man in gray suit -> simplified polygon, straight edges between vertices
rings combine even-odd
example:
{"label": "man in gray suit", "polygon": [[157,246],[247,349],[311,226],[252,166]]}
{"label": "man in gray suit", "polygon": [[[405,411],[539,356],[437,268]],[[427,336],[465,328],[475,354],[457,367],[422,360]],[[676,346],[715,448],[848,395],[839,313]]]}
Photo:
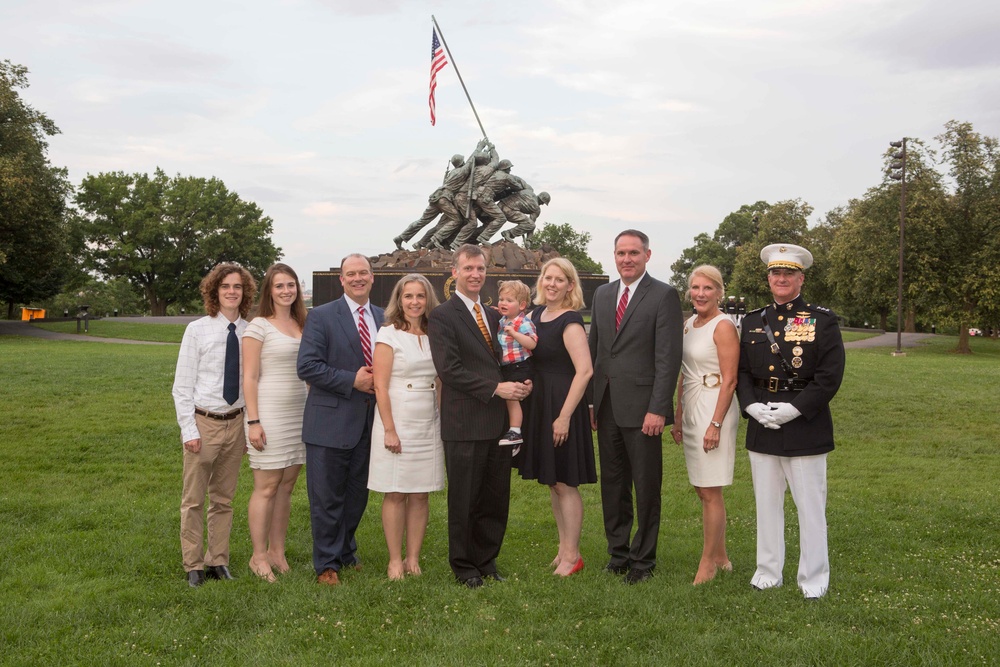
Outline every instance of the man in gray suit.
{"label": "man in gray suit", "polygon": [[344,289],[344,297],[312,309],[308,316],[300,344],[297,363],[298,376],[310,386],[303,417],[303,436],[307,457],[306,473],[313,541],[313,562],[319,584],[340,585],[339,572],[344,566],[360,570],[355,533],[367,505],[368,495],[367,485],[371,434],[375,404],[371,358],[377,330],[383,323],[383,309],[371,305],[368,297],[374,281],[369,259],[359,254],[352,254],[342,260],[340,280]]}
{"label": "man in gray suit", "polygon": [[[647,235],[637,230],[625,230],[615,238],[615,263],[621,279],[599,287],[594,295],[589,343],[595,371],[591,383],[591,423],[598,436],[603,514],[610,558],[605,570],[624,575],[628,585],[649,580],[656,564],[656,550],[660,517],[662,469],[662,432],[673,419],[673,396],[681,363],[683,318],[676,289],[649,276],[645,268],[651,254]],[[635,536],[630,540],[634,514],[637,518]],[[635,512],[631,499],[635,488]]]}

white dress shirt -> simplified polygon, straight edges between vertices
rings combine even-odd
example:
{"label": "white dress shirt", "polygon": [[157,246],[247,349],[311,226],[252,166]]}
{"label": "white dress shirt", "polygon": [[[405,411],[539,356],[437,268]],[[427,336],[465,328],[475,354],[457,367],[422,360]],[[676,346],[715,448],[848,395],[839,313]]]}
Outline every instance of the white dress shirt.
{"label": "white dress shirt", "polygon": [[490,332],[491,340],[497,334],[491,328],[489,319],[486,316],[484,307],[479,300],[473,301],[457,290],[455,292],[467,307],[474,320],[478,323],[478,319],[475,312],[474,306],[478,304],[479,306],[481,315],[488,332]]}
{"label": "white dress shirt", "polygon": [[[223,397],[225,360],[230,321],[220,313],[214,317],[206,316],[192,322],[186,328],[181,345],[176,368],[175,379],[172,391],[182,442],[187,442],[201,437],[195,422],[195,407],[211,412],[226,413],[244,406],[242,383],[242,355],[240,355],[240,391],[238,400],[230,406]],[[248,323],[240,316],[235,322],[236,335],[241,340]]]}
{"label": "white dress shirt", "polygon": [[[626,308],[630,303],[635,291],[635,287],[642,281],[646,274],[645,271],[639,278],[629,285],[628,284],[629,291],[626,302]],[[620,280],[618,291],[615,302],[616,309],[623,292],[626,286],[623,280]]]}
{"label": "white dress shirt", "polygon": [[[372,311],[370,300],[362,306],[345,295],[342,297],[348,306],[352,315],[352,319],[357,329],[359,319],[358,310],[363,307],[364,309],[364,317],[367,324],[372,347],[374,351],[375,339],[378,329]],[[358,330],[360,337],[360,328]]]}

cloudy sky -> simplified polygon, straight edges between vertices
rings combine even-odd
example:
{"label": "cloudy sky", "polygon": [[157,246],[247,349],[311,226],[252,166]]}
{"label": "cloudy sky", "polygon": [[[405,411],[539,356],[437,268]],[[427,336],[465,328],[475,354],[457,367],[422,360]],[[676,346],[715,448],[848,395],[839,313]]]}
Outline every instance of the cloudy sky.
{"label": "cloudy sky", "polygon": [[612,240],[620,229],[636,226],[651,235],[651,273],[667,280],[670,265],[699,232],[711,233],[726,214],[752,201],[802,198],[816,208],[815,219],[878,182],[886,142],[904,135],[932,139],[949,119],[969,121],[982,133],[1000,136],[1000,5],[979,0],[722,0],[670,1],[515,0],[491,3],[450,0],[171,0],[5,0],[0,18],[0,57],[30,68],[29,102],[49,115],[64,133],[51,141],[50,160],[69,169],[74,184],[90,173],[121,170],[217,177],[274,219],[275,243],[311,287],[311,271],[328,269],[349,251],[375,254],[392,249],[391,238],[419,215],[453,153],[469,153],[481,136],[451,65],[439,75],[437,127],[430,126],[427,104],[431,16],[436,15],[490,138],[522,178],[553,195],[539,222],[567,223],[592,234],[591,254],[613,274]]}

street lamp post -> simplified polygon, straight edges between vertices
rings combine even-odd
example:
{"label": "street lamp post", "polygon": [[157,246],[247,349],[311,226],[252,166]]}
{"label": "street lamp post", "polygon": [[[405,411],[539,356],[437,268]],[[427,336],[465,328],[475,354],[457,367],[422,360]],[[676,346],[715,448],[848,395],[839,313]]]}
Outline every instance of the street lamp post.
{"label": "street lamp post", "polygon": [[901,342],[903,315],[903,278],[905,227],[906,203],[906,144],[907,140],[904,136],[903,140],[890,142],[890,147],[902,149],[893,155],[893,161],[890,166],[890,178],[901,182],[900,207],[899,244],[898,273],[897,308],[897,347],[892,356],[905,356],[901,349]]}

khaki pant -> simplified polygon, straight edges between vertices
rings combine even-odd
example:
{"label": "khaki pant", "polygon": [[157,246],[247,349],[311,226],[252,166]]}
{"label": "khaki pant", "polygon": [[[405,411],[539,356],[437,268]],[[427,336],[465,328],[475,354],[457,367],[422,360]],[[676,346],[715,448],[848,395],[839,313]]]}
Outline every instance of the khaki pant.
{"label": "khaki pant", "polygon": [[[195,414],[196,423],[201,437],[201,450],[196,454],[183,450],[183,487],[180,511],[181,517],[180,534],[184,571],[203,570],[206,565],[229,565],[229,541],[232,524],[232,501],[235,494],[242,459],[246,444],[243,419],[217,420]],[[208,531],[208,551],[204,550],[204,508],[206,493],[209,499],[207,515]]]}

